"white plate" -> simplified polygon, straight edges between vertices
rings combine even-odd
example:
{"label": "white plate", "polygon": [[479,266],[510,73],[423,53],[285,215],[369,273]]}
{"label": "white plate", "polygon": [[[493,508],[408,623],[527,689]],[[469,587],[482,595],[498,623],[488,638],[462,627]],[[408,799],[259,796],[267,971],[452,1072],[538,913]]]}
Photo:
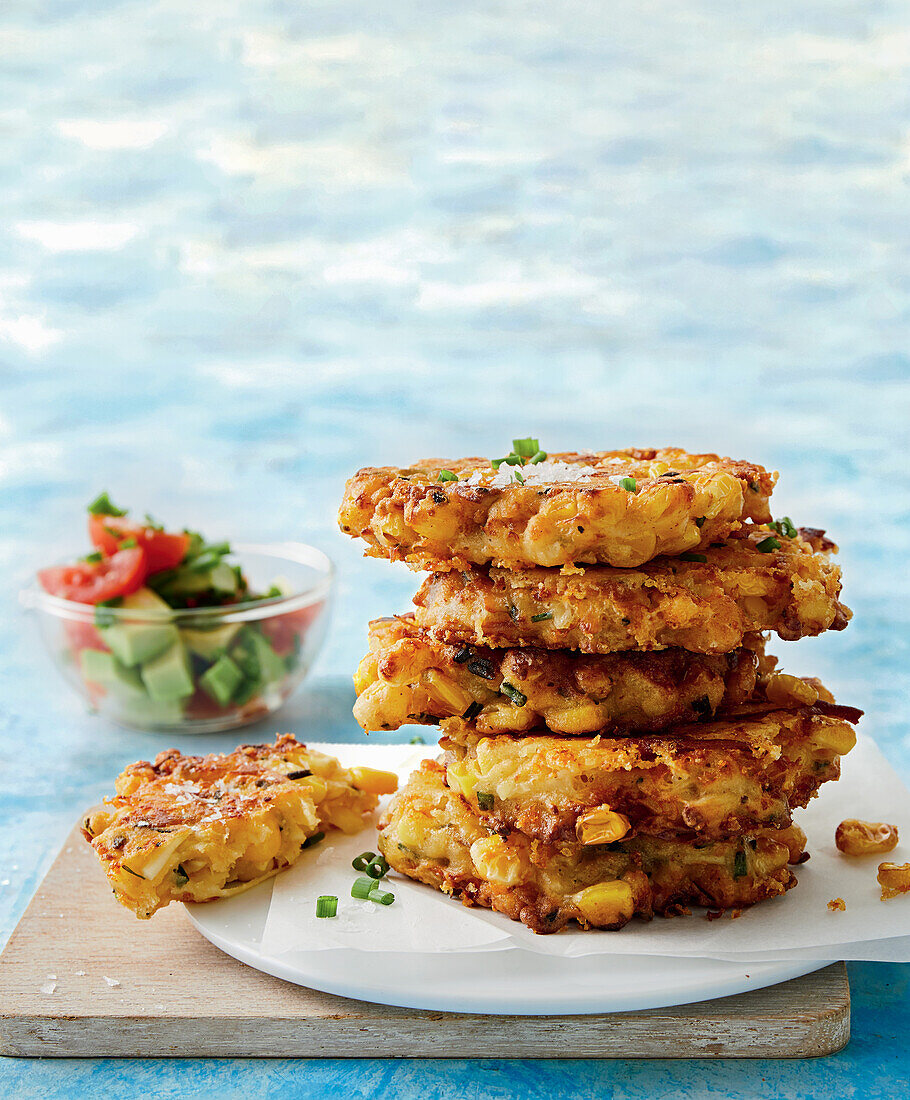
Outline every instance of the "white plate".
{"label": "white plate", "polygon": [[312,952],[294,951],[275,956],[263,952],[261,945],[272,889],[271,880],[240,896],[210,904],[185,906],[190,920],[207,940],[241,962],[290,982],[340,996],[396,1006],[441,1011],[523,1015],[576,1014],[639,1010],[672,1006],[731,995],[780,983],[827,966],[827,961],[741,963],[710,959],[657,956],[592,955],[573,959],[545,956],[513,947],[468,953],[410,954],[376,952],[366,953],[348,948]]}

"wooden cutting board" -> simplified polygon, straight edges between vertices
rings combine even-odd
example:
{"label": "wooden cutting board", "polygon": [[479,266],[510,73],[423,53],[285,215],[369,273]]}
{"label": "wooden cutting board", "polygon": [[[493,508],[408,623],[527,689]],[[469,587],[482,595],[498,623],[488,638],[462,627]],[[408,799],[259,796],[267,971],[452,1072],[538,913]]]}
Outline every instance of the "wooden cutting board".
{"label": "wooden cutting board", "polygon": [[850,1022],[849,991],[844,963],[768,989],[682,1007],[625,1013],[578,1016],[511,1017],[419,1011],[358,1002],[295,986],[247,967],[217,950],[194,930],[180,906],[172,905],[144,923],[116,904],[91,849],[74,830],[0,956],[0,1054],[14,1056],[375,1057],[378,1051],[401,1057],[584,1057],[588,1058],[809,1057],[834,1053],[848,1042]]}

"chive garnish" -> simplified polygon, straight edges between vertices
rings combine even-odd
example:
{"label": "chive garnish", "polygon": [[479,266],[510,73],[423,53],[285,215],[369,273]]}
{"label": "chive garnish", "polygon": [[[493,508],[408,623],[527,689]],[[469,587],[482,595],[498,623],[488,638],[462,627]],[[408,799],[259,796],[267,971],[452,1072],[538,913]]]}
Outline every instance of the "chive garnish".
{"label": "chive garnish", "polygon": [[458,481],[458,476],[451,471],[443,469],[438,472],[437,482],[443,482],[441,483]]}
{"label": "chive garnish", "polygon": [[733,875],[734,878],[744,877],[747,873],[747,864],[746,855],[743,850],[739,850],[734,854]]}
{"label": "chive garnish", "polygon": [[522,707],[526,705],[527,701],[527,696],[507,682],[503,682],[500,689],[501,693],[505,694],[512,702],[516,707]]}
{"label": "chive garnish", "polygon": [[368,851],[357,856],[352,862],[352,867],[359,872],[364,873],[367,867],[376,857],[376,852]]}
{"label": "chive garnish", "polygon": [[336,916],[337,912],[338,899],[337,896],[325,895],[317,898],[316,909],[316,918],[332,918]]}
{"label": "chive garnish", "polygon": [[553,611],[546,611],[541,613],[531,616],[531,622],[535,623],[554,618],[553,617]]}
{"label": "chive garnish", "polygon": [[382,905],[390,905],[395,901],[394,894],[388,891],[384,891],[376,887],[367,896],[369,900]]}
{"label": "chive garnish", "polygon": [[362,900],[368,899],[375,886],[375,880],[367,876],[361,876],[356,879],[352,885],[351,890],[351,897]]}
{"label": "chive garnish", "polygon": [[635,477],[625,477],[619,482],[619,486],[628,492],[633,493],[636,491],[637,483]]}
{"label": "chive garnish", "polygon": [[456,663],[462,664],[471,660],[473,653],[472,649],[470,647],[464,646],[455,654],[454,659]]}
{"label": "chive garnish", "polygon": [[424,738],[420,735],[416,735],[410,739],[409,744],[414,745],[422,745],[426,743]]}
{"label": "chive garnish", "polygon": [[705,563],[707,562],[707,556],[701,553],[685,552],[679,555],[679,559],[683,561]]}
{"label": "chive garnish", "polygon": [[483,812],[489,812],[493,810],[495,801],[493,793],[482,791],[475,792],[479,809]]}
{"label": "chive garnish", "polygon": [[697,528],[701,528],[704,524],[706,520],[706,516],[702,516],[695,519],[694,521]]}
{"label": "chive garnish", "polygon": [[769,536],[756,544],[756,549],[763,553],[769,553],[781,548],[781,544],[779,540],[773,536]]}
{"label": "chive garnish", "polygon": [[540,449],[538,439],[527,438],[525,439],[513,439],[513,453],[522,458],[532,458]]}
{"label": "chive garnish", "polygon": [[100,563],[103,559],[103,554],[99,551],[94,551],[84,556],[83,561],[90,564]]}
{"label": "chive garnish", "polygon": [[123,510],[116,507],[111,501],[106,490],[98,495],[87,507],[88,512],[94,515],[123,516],[127,515],[127,510]]}
{"label": "chive garnish", "polygon": [[185,885],[188,881],[189,877],[182,864],[178,864],[178,866],[174,869],[173,873],[176,885],[181,886]]}
{"label": "chive garnish", "polygon": [[513,475],[516,482],[523,485],[524,483],[524,478],[520,471],[516,470]]}
{"label": "chive garnish", "polygon": [[480,714],[483,709],[483,705],[475,700],[466,709],[462,715],[462,719],[466,721],[471,721]]}
{"label": "chive garnish", "polygon": [[780,535],[789,539],[795,538],[798,533],[796,528],[789,517],[784,517],[780,520],[774,521],[768,524],[769,527]]}
{"label": "chive garnish", "polygon": [[531,458],[529,461],[529,464],[536,464],[545,461],[547,458],[547,453],[539,449]]}
{"label": "chive garnish", "polygon": [[382,855],[378,855],[363,869],[368,877],[374,880],[378,880],[385,876],[389,869],[389,865]]}
{"label": "chive garnish", "polygon": [[122,869],[133,876],[144,880],[144,875],[141,874],[133,870],[124,864],[122,864]]}
{"label": "chive garnish", "polygon": [[137,547],[138,543],[135,537],[129,537],[120,542],[118,548],[121,550],[133,548]]}
{"label": "chive garnish", "polygon": [[307,838],[301,845],[301,849],[307,849],[320,843],[325,837],[325,833],[320,831]]}

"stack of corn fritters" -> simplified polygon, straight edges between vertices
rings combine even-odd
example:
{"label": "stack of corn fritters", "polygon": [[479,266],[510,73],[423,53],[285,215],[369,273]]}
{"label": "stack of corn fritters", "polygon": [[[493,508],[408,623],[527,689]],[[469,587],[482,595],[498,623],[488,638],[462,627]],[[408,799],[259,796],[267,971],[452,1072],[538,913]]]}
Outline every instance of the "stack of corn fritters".
{"label": "stack of corn fritters", "polygon": [[714,909],[737,908],[783,893],[796,882],[788,866],[808,858],[792,813],[839,773],[839,757],[854,745],[858,710],[837,706],[820,682],[782,674],[764,648],[767,631],[789,640],[845,627],[851,613],[839,602],[840,575],[824,532],[772,521],[768,503],[777,476],[749,463],[673,449],[546,455],[532,439],[515,441],[506,459],[429,460],[407,469],[367,468],[349,480],[339,516],[342,530],[367,542],[367,554],[402,561],[429,574],[414,599],[416,612],[370,623],[370,651],[357,670],[355,715],[365,730],[390,730],[409,723],[439,724],[443,756],[415,771],[380,824],[380,848],[394,869],[471,903],[491,907],[543,934],[575,920],[583,927],[620,928],[634,916],[683,913],[693,903]]}

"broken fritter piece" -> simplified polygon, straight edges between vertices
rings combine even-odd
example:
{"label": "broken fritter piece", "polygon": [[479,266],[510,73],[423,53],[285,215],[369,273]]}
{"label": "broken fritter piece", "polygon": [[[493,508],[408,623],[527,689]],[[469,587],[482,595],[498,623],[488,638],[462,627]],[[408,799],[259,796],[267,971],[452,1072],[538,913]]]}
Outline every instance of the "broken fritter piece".
{"label": "broken fritter piece", "polygon": [[427,578],[414,598],[417,624],[435,638],[448,643],[507,647],[527,645],[605,653],[629,650],[657,650],[674,646],[701,653],[724,653],[740,647],[749,633],[771,630],[787,641],[845,628],[852,614],[840,601],[841,573],[829,557],[838,549],[821,531],[803,528],[791,539],[764,526],[747,525],[724,542],[682,559],[662,557],[629,570],[595,565],[573,573],[541,568],[514,569],[488,568],[439,572]]}
{"label": "broken fritter piece", "polygon": [[331,827],[353,834],[366,825],[380,795],[396,790],[397,776],[369,768],[343,768],[335,758],[308,748],[286,733],[272,745],[246,745],[227,755],[183,756],[175,748],[159,754],[153,764],[144,761],[128,766],[115,782],[116,795],[84,819],[82,831],[100,859],[118,901],[144,920],[171,901],[204,902],[239,893],[294,863],[307,842]]}
{"label": "broken fritter piece", "polygon": [[365,730],[391,730],[410,723],[435,724],[443,719],[465,717],[480,733],[520,732],[542,727],[564,734],[584,734],[615,729],[654,731],[675,723],[710,718],[716,711],[741,705],[753,694],[764,659],[761,637],[749,637],[749,646],[724,655],[701,655],[674,648],[660,652],[588,655],[530,647],[507,649],[476,648],[439,643],[417,628],[412,615],[371,621],[369,629],[370,651],[362,661],[354,678],[358,696],[353,715]]}
{"label": "broken fritter piece", "polygon": [[416,569],[443,571],[490,564],[512,569],[600,562],[625,568],[635,567],[658,555],[700,550],[724,538],[746,521],[769,522],[768,500],[777,477],[760,466],[711,454],[693,455],[677,448],[553,454],[519,468],[504,464],[495,469],[488,458],[430,459],[406,468],[363,468],[347,482],[338,522],[343,532],[367,542],[366,555],[401,561]]}
{"label": "broken fritter piece", "polygon": [[514,828],[544,843],[596,841],[604,826],[615,829],[617,814],[624,818],[629,835],[722,839],[791,823],[791,810],[806,805],[823,783],[840,777],[840,757],[856,744],[853,726],[826,703],[809,707],[749,709],[750,713],[725,715],[708,722],[676,726],[664,734],[641,736],[558,737],[542,732],[519,735],[484,736],[467,722],[444,721],[442,740],[449,786],[462,795],[490,830],[505,833]]}
{"label": "broken fritter piece", "polygon": [[426,760],[391,804],[380,823],[379,848],[392,868],[405,875],[430,885],[465,903],[494,909],[540,933],[556,932],[573,919],[584,928],[620,929],[635,915],[648,919],[655,913],[674,916],[690,904],[737,909],[782,894],[796,882],[787,865],[802,861],[805,836],[798,828],[766,831],[728,842],[661,840],[647,837],[593,846],[575,844],[545,845],[514,831],[504,838],[486,829],[462,798],[446,786],[443,766]]}

